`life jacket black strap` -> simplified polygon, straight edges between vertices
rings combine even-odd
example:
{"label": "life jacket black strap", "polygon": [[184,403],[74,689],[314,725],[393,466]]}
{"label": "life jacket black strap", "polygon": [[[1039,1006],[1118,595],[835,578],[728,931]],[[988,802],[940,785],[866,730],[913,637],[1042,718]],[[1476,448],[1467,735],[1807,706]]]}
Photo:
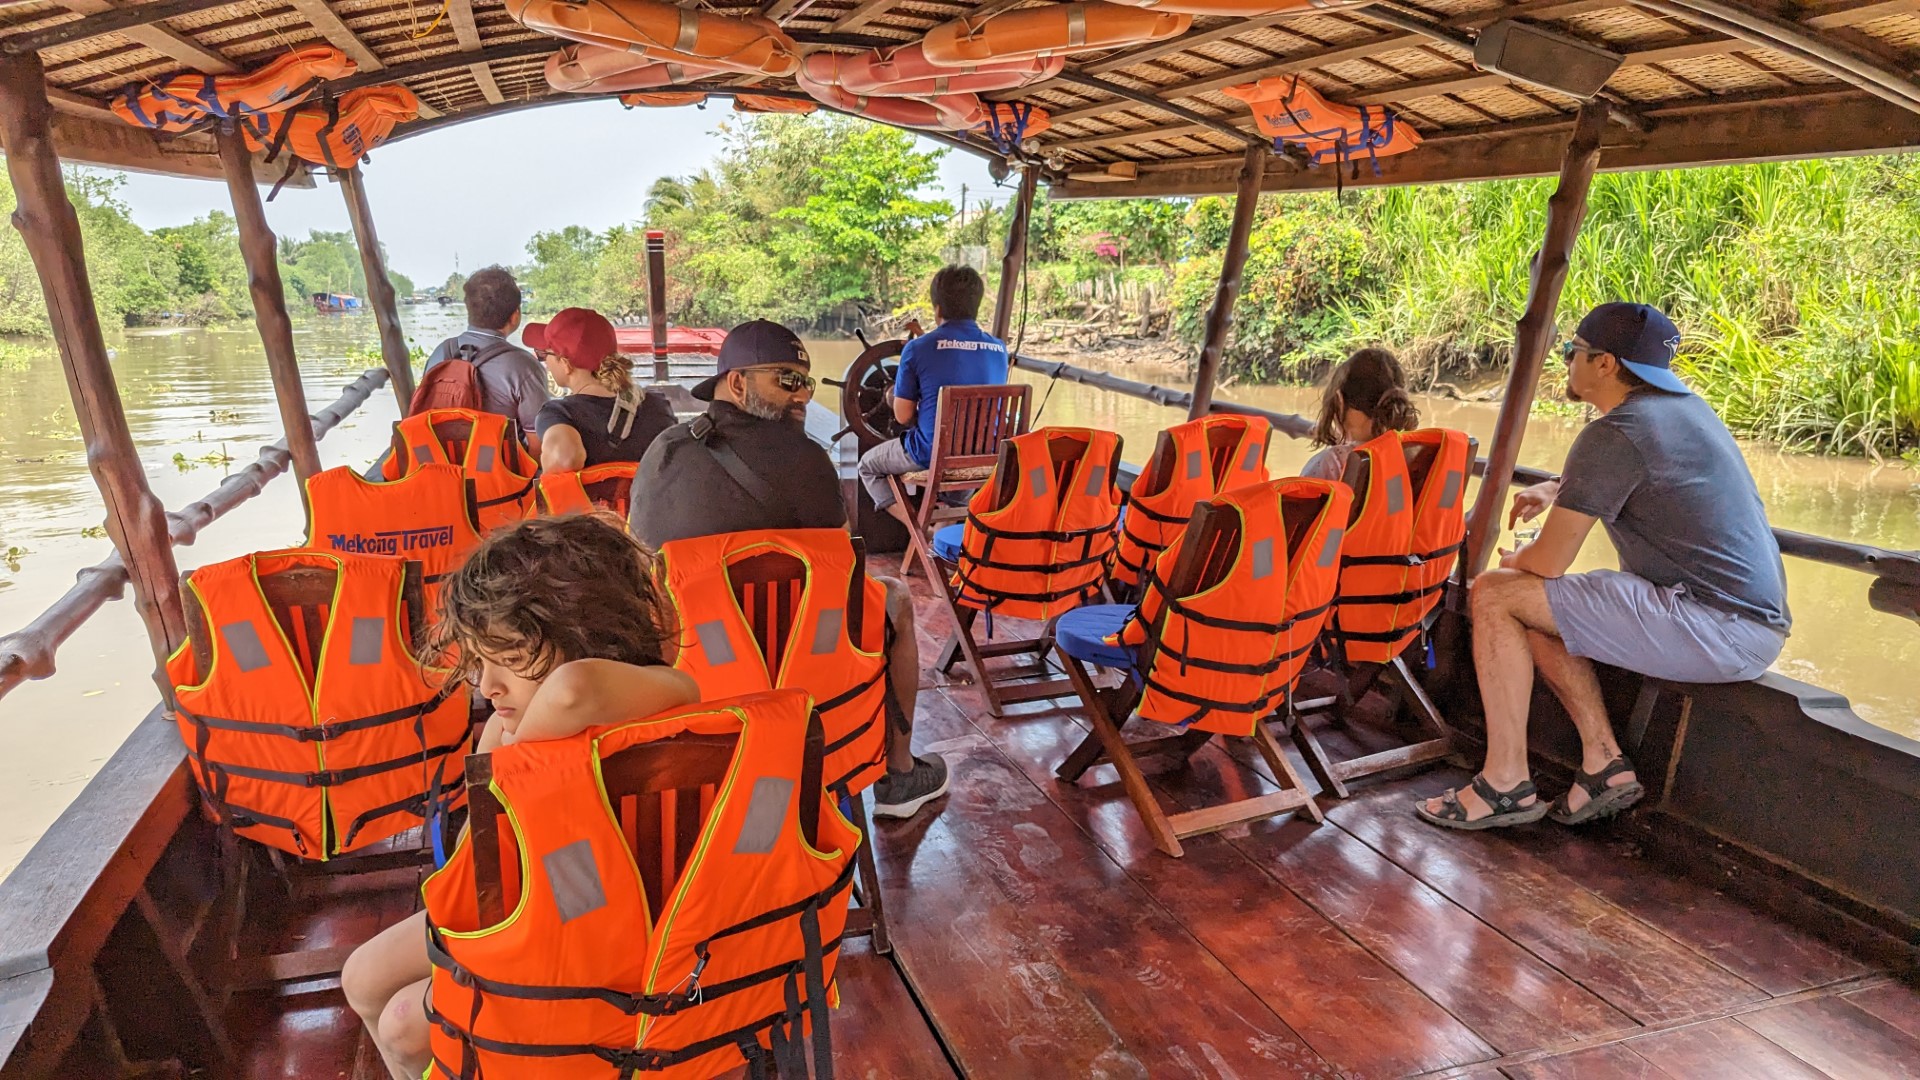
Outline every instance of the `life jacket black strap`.
{"label": "life jacket black strap", "polygon": [[1113,533],[1112,523],[1078,530],[1057,530],[1015,531],[1000,529],[983,521],[969,510],[967,521],[981,532],[992,538],[1003,540],[1043,540],[1055,542],[1066,542]]}
{"label": "life jacket black strap", "polygon": [[1179,663],[1182,668],[1195,668],[1232,674],[1257,675],[1271,674],[1311,650],[1315,642],[1310,641],[1295,648],[1280,654],[1265,662],[1254,664],[1237,664],[1213,660],[1207,657],[1193,656],[1179,651],[1164,642],[1158,643],[1155,654],[1157,663],[1159,656],[1165,656]]}
{"label": "life jacket black strap", "polygon": [[1218,629],[1268,634],[1282,633],[1303,621],[1319,616],[1330,609],[1331,603],[1300,611],[1285,619],[1275,622],[1230,619],[1196,611],[1183,599],[1173,596],[1157,575],[1149,575],[1144,586],[1158,594],[1170,613],[1200,625]]}
{"label": "life jacket black strap", "polygon": [[251,734],[275,735],[294,739],[301,742],[326,742],[346,734],[414,719],[435,710],[452,695],[458,684],[448,682],[433,696],[425,701],[365,717],[319,725],[295,725],[232,719],[191,712],[183,708],[176,708],[176,714],[195,726]]}
{"label": "life jacket black strap", "polygon": [[1419,623],[1402,629],[1374,632],[1353,631],[1330,628],[1324,633],[1329,639],[1337,641],[1370,642],[1397,644],[1420,632],[1422,627]]}
{"label": "life jacket black strap", "polygon": [[1015,592],[999,589],[987,590],[964,578],[957,594],[962,601],[979,598],[990,608],[1009,600],[1028,601],[1043,604],[1070,597],[1078,597],[1083,600],[1098,594],[1101,584],[1100,578],[1094,578],[1080,586],[1042,592]]}
{"label": "life jacket black strap", "polygon": [[229,775],[308,788],[334,786],[410,766],[421,765],[459,750],[466,745],[466,733],[463,729],[458,740],[452,743],[431,747],[390,760],[346,769],[307,773],[262,769],[225,762],[216,762],[202,758],[203,763]]}
{"label": "life jacket black strap", "polygon": [[983,556],[977,557],[962,552],[961,562],[973,568],[985,568],[1022,573],[1055,574],[1069,570],[1104,562],[1110,553],[1103,551],[1096,554],[1089,554],[1083,557],[1060,562],[1038,563],[996,561]]}
{"label": "life jacket black strap", "polygon": [[1442,591],[1448,582],[1444,579],[1424,588],[1389,594],[1345,595],[1336,597],[1334,605],[1343,608],[1373,605],[1393,606],[1409,604]]}
{"label": "life jacket black strap", "polygon": [[1342,565],[1349,566],[1382,565],[1407,566],[1417,566],[1453,555],[1464,547],[1464,540],[1433,551],[1400,555],[1346,556],[1342,558]]}
{"label": "life jacket black strap", "polygon": [[[789,1014],[785,1008],[748,1024],[672,1050],[639,1048],[631,1049],[585,1044],[534,1044],[492,1039],[461,1030],[429,1003],[425,1009],[428,1022],[439,1027],[443,1033],[471,1048],[502,1055],[539,1058],[594,1057],[628,1073],[661,1071],[696,1059],[715,1050],[731,1045],[737,1047],[741,1036],[752,1037],[786,1019]],[[436,1059],[434,1064],[454,1080],[478,1076],[475,1070],[454,1071]]]}
{"label": "life jacket black strap", "polygon": [[1168,525],[1184,525],[1189,519],[1191,515],[1181,516],[1171,515],[1156,511],[1137,501],[1128,501],[1127,508],[1129,518],[1135,513],[1142,514],[1151,520]]}
{"label": "life jacket black strap", "polygon": [[[884,679],[886,670],[885,657],[872,676],[830,699],[816,704],[816,709],[823,713],[832,711],[858,699]],[[866,729],[863,727],[825,747],[825,752],[830,753],[840,748]]]}
{"label": "life jacket black strap", "polygon": [[1275,687],[1254,701],[1248,702],[1227,701],[1193,694],[1168,687],[1148,674],[1144,678],[1146,685],[1163,696],[1199,707],[1203,710],[1262,715],[1272,711],[1274,701],[1284,693],[1285,687]]}
{"label": "life jacket black strap", "polygon": [[530,478],[525,485],[516,491],[490,499],[476,500],[476,507],[485,508],[510,503],[518,503],[523,502],[536,485],[538,477]]}

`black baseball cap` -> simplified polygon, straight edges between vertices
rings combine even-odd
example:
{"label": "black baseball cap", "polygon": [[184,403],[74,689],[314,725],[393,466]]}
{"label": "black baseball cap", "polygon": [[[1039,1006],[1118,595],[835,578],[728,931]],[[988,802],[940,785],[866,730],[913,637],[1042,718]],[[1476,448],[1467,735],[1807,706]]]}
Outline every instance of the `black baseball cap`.
{"label": "black baseball cap", "polygon": [[1672,372],[1671,365],[1681,339],[1680,331],[1664,313],[1650,305],[1624,302],[1610,302],[1597,306],[1580,323],[1574,334],[1597,351],[1611,353],[1629,370],[1655,388],[1669,392],[1689,394],[1691,389]]}
{"label": "black baseball cap", "polygon": [[699,382],[689,392],[698,400],[711,401],[719,381],[728,373],[738,369],[776,364],[796,364],[810,371],[810,360],[807,350],[797,335],[783,325],[767,320],[754,320],[735,327],[726,335],[719,352],[715,375]]}

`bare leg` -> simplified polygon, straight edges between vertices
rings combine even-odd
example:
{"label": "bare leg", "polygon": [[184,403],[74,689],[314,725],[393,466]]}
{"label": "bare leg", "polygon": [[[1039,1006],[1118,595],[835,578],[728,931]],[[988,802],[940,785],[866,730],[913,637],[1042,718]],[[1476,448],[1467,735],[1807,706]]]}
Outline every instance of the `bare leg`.
{"label": "bare leg", "polygon": [[[1544,679],[1567,710],[1583,742],[1581,770],[1594,775],[1621,754],[1591,661],[1569,654],[1562,638],[1538,631],[1530,631],[1529,640],[1535,664]],[[1568,810],[1578,810],[1590,799],[1584,788],[1574,784],[1568,794]],[[1609,777],[1608,787],[1631,782],[1637,778],[1631,771]]]}
{"label": "bare leg", "polygon": [[[1519,571],[1494,569],[1485,572],[1473,582],[1470,595],[1473,653],[1487,731],[1488,752],[1482,775],[1495,790],[1508,791],[1529,778],[1526,733],[1535,662],[1528,642],[1531,629],[1553,634],[1555,628],[1541,578]],[[1456,796],[1472,820],[1486,816],[1492,809],[1469,787],[1462,788]],[[1429,812],[1440,813],[1443,800],[1436,798],[1427,802]],[[1521,805],[1533,805],[1531,798]]]}
{"label": "bare leg", "polygon": [[885,508],[886,512],[896,519],[904,526],[914,528],[914,523],[908,512],[904,503],[897,501],[889,504]]}
{"label": "bare leg", "polygon": [[890,772],[903,773],[912,770],[914,762],[911,746],[911,727],[916,708],[920,667],[913,606],[910,592],[904,583],[894,578],[877,577],[886,589],[887,617],[894,630],[892,647],[887,658],[888,673],[899,710],[897,718],[888,722],[886,734],[887,767]]}
{"label": "bare leg", "polygon": [[405,1072],[395,1072],[396,1080],[409,1080],[425,1073],[431,1061],[429,1025],[425,1013],[425,1002],[430,980],[423,979],[404,988],[391,999],[380,1018],[378,1044],[383,1047],[383,1054],[390,1055],[389,1068],[395,1068],[394,1061]]}
{"label": "bare leg", "polygon": [[[418,1078],[428,1065],[423,1056],[407,1054],[404,1048],[388,1044],[384,1034],[388,1009],[410,989],[430,977],[432,968],[426,952],[426,914],[423,910],[382,931],[351,954],[341,973],[342,989],[351,1007],[358,1014],[395,1080]],[[421,1036],[425,1037],[424,1016],[420,1016]],[[418,1013],[419,996],[416,992],[413,1002]]]}

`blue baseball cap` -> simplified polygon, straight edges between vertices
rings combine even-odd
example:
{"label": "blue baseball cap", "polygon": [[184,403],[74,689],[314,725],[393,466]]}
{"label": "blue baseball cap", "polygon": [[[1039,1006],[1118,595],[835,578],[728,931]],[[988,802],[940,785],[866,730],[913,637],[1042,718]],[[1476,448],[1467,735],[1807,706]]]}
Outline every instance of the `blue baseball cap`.
{"label": "blue baseball cap", "polygon": [[1650,305],[1624,302],[1609,302],[1594,308],[1577,326],[1575,336],[1585,341],[1594,351],[1611,353],[1630,371],[1655,388],[1668,392],[1688,394],[1693,391],[1671,371],[1671,365],[1681,339],[1680,331],[1664,313]]}

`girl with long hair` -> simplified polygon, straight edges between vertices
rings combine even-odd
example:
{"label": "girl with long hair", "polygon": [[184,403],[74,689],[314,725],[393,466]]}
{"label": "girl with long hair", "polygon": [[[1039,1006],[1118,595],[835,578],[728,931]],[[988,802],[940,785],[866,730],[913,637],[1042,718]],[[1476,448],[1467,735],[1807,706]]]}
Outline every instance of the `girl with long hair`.
{"label": "girl with long hair", "polygon": [[1405,372],[1392,352],[1381,347],[1365,347],[1353,353],[1333,370],[1324,391],[1320,415],[1312,437],[1313,445],[1324,447],[1305,464],[1301,476],[1332,480],[1341,480],[1352,448],[1389,430],[1404,431],[1419,427],[1420,415],[1407,393]]}

